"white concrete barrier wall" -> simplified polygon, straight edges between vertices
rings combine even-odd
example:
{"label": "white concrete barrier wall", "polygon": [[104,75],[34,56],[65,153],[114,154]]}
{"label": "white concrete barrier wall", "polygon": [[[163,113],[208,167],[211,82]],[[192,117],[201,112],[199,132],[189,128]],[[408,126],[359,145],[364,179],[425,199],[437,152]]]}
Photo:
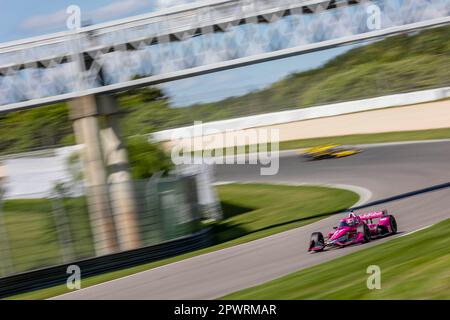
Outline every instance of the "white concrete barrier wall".
{"label": "white concrete barrier wall", "polygon": [[[0,168],[4,169],[0,176],[3,176],[3,186],[6,191],[5,198],[9,199],[12,198],[16,199],[21,198],[41,198],[50,196],[55,184],[59,182],[67,182],[72,179],[67,167],[67,160],[72,153],[81,151],[82,146],[80,145],[66,147],[25,153],[13,155],[5,156],[0,159]],[[81,190],[74,190],[75,194]]]}
{"label": "white concrete barrier wall", "polygon": [[[385,108],[403,106],[433,101],[448,98],[450,97],[450,87],[444,87],[442,88],[391,95],[367,99],[338,103],[306,108],[270,113],[212,122],[204,123],[202,128],[204,132],[214,130],[218,133],[225,132],[228,130],[241,130],[250,128],[280,124],[297,121],[320,118]],[[149,138],[155,141],[169,141],[175,138],[190,138],[200,135],[194,131],[194,126],[187,126],[178,128],[160,131],[149,135]]]}

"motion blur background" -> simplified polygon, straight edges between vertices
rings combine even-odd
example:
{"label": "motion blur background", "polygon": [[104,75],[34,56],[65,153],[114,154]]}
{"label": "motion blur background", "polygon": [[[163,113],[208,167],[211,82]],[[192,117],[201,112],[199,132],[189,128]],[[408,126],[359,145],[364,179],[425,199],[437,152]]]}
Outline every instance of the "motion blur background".
{"label": "motion blur background", "polygon": [[[379,130],[353,131],[350,123],[339,135],[416,130],[440,130],[437,138],[450,137],[450,124],[448,120],[450,76],[450,27],[447,23],[367,40],[355,41],[261,63],[244,65],[238,68],[165,81],[157,81],[110,92],[118,108],[113,114],[120,120],[119,143],[110,147],[112,153],[125,151],[125,159],[106,161],[104,184],[87,183],[83,147],[74,130],[73,108],[68,100],[52,103],[33,102],[46,98],[75,92],[78,72],[69,72],[76,61],[30,66],[25,63],[66,52],[48,45],[34,51],[21,46],[19,39],[66,31],[67,7],[72,4],[80,5],[83,25],[87,27],[112,20],[151,12],[164,14],[159,23],[170,22],[172,27],[184,22],[177,16],[170,18],[171,10],[190,10],[203,1],[79,1],[45,2],[32,8],[26,1],[1,1],[0,49],[0,175],[2,192],[0,202],[0,277],[138,248],[148,247],[197,234],[228,215],[231,206],[221,201],[214,186],[214,169],[207,166],[175,167],[170,158],[170,141],[158,132],[192,125],[194,121],[211,122],[321,106],[400,94],[414,93],[432,89],[440,93],[410,110],[400,108],[394,127],[379,125]],[[344,1],[346,6],[336,6],[341,1],[331,1],[320,11],[302,9],[300,13],[285,14],[224,27],[220,32],[204,33],[193,32],[173,41],[147,42],[132,49],[103,51],[101,58],[94,55],[92,65],[101,60],[101,75],[86,75],[86,90],[154,77],[190,69],[371,32],[366,23],[367,8],[374,4],[381,8],[381,30],[448,17],[450,4],[447,0],[381,1]],[[332,136],[320,125],[314,126],[306,137],[298,131],[301,124],[282,127],[283,144],[309,138]],[[93,30],[95,41],[111,47],[130,37],[131,29],[97,39]],[[103,131],[99,140],[108,139],[109,118],[99,115],[97,124]],[[433,113],[427,125],[414,124],[414,119],[423,118],[423,112]],[[103,155],[108,155],[108,143],[103,140]],[[125,173],[125,178],[110,179],[112,175]],[[280,125],[301,119],[265,125]],[[157,33],[161,27],[151,29]]]}

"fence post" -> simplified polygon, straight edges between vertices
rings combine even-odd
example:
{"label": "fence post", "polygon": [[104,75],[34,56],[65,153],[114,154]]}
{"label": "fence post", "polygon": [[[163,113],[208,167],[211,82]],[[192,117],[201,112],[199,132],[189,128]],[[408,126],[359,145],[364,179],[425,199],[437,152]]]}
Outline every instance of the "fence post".
{"label": "fence post", "polygon": [[73,243],[71,233],[69,227],[69,223],[68,218],[65,211],[64,202],[64,196],[56,194],[51,200],[52,204],[52,212],[57,234],[59,245],[60,252],[63,262],[66,263],[74,260],[75,258],[74,252],[72,247]]}
{"label": "fence post", "polygon": [[1,267],[3,270],[2,276],[14,273],[14,266],[11,253],[9,240],[8,236],[5,222],[4,218],[3,205],[5,191],[1,183],[1,176],[0,179],[0,249],[1,247],[0,254]]}
{"label": "fence post", "polygon": [[160,242],[162,238],[162,222],[158,213],[160,209],[159,197],[158,190],[158,183],[164,172],[160,171],[153,174],[150,178],[146,184],[145,191],[146,208],[146,212],[147,212],[154,217],[155,223],[158,227],[151,231],[151,238],[156,238],[155,244],[156,243]]}

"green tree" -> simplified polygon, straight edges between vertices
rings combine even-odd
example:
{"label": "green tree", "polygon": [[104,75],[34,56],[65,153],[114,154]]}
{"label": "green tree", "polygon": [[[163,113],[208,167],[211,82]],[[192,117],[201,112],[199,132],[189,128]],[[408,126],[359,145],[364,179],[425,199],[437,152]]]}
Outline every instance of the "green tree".
{"label": "green tree", "polygon": [[171,169],[173,165],[169,156],[164,152],[159,144],[151,143],[148,140],[145,136],[136,136],[128,138],[128,146],[129,160],[133,179],[143,179],[150,178],[155,173],[161,171],[166,172]]}
{"label": "green tree", "polygon": [[[320,104],[351,100],[450,85],[450,25],[444,27],[429,29],[416,33],[394,36],[362,46],[356,47],[332,59],[320,67],[306,71],[292,74],[266,88],[237,97],[231,97],[218,102],[192,105],[181,108],[174,108],[163,91],[156,87],[148,87],[129,90],[118,94],[120,105],[125,114],[123,121],[123,131],[125,136],[141,135],[164,129],[193,124],[195,120],[214,121],[262,113],[309,107]],[[68,116],[68,107],[64,104],[54,105],[0,116],[0,153],[4,154],[27,150],[75,143],[72,126]],[[135,75],[134,79],[141,78]]]}
{"label": "green tree", "polygon": [[63,103],[9,114],[0,119],[0,149],[2,154],[7,153],[18,152],[31,149],[45,148],[45,147],[62,145],[65,137],[72,133],[72,126],[68,114],[68,107]]}

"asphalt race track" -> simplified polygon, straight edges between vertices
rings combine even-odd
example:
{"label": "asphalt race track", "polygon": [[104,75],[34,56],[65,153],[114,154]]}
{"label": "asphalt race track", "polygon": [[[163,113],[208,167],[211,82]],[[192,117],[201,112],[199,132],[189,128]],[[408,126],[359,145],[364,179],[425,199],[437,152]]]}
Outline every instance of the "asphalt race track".
{"label": "asphalt race track", "polygon": [[[368,189],[371,193],[370,202],[400,195],[399,199],[378,204],[357,211],[364,211],[387,208],[397,218],[399,233],[396,237],[433,224],[450,217],[450,187],[430,188],[450,182],[450,141],[439,142],[376,146],[368,147],[360,154],[345,158],[316,161],[304,161],[296,155],[284,155],[280,160],[280,170],[276,176],[260,176],[258,165],[225,165],[217,168],[217,177],[219,181],[241,181],[293,183],[339,184],[352,185]],[[306,251],[310,234],[314,231],[326,232],[334,225],[339,217],[334,216],[306,226],[226,249],[199,256],[80,290],[57,297],[57,299],[213,299],[287,274],[308,267],[387,241],[395,237],[390,237],[364,244],[312,255]],[[419,191],[408,196],[403,194],[414,191]]]}

